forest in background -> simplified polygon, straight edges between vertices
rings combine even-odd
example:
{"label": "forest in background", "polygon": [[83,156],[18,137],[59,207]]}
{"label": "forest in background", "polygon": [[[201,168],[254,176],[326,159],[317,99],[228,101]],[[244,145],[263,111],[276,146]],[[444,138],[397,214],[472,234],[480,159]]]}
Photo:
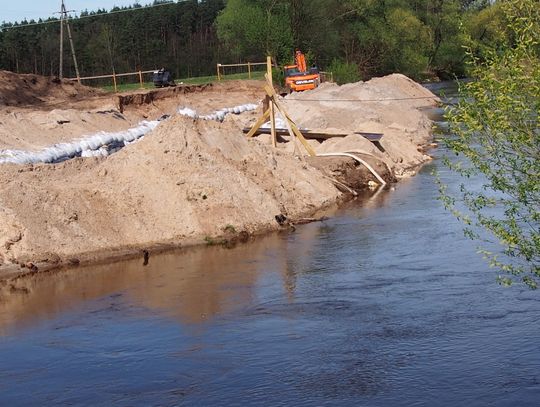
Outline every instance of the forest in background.
{"label": "forest in background", "polygon": [[[138,4],[109,10],[82,11],[79,18],[71,18],[70,22],[81,75],[85,76],[142,70],[165,66],[172,70],[176,77],[195,77],[215,74],[216,63],[230,63],[264,61],[267,54],[271,54],[279,66],[291,62],[294,49],[299,48],[307,54],[309,63],[333,72],[340,83],[396,72],[400,72],[419,80],[438,77],[442,79],[465,75],[465,46],[469,47],[478,56],[503,44],[509,35],[505,30],[504,14],[500,12],[500,2],[484,0],[188,0],[179,2],[154,1],[151,7]],[[58,75],[60,23],[52,18],[34,26],[35,21],[2,24],[0,34],[0,69],[51,76]],[[73,78],[75,74],[66,35],[64,47],[64,76]]]}

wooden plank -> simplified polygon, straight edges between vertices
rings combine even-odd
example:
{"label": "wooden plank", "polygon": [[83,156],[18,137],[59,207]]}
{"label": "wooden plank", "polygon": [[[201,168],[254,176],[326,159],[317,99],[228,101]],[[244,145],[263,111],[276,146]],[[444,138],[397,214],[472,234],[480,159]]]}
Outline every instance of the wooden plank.
{"label": "wooden plank", "polygon": [[[380,141],[383,136],[383,133],[356,132],[347,134],[345,133],[330,133],[316,132],[309,130],[299,129],[303,136],[307,139],[313,139],[324,140],[336,137],[345,137],[351,134],[357,134],[361,135],[367,139],[372,142]],[[253,135],[255,136],[261,134],[271,134],[271,129],[260,127]],[[276,135],[281,136],[287,135],[288,133],[287,129],[280,128],[276,128]],[[246,127],[243,130],[244,133],[248,133],[251,129]]]}
{"label": "wooden plank", "polygon": [[260,130],[260,126],[262,126],[270,116],[270,108],[264,112],[264,113],[258,120],[251,129],[248,130],[247,135],[248,138],[253,137],[258,130]]}
{"label": "wooden plank", "polygon": [[230,64],[218,64],[219,66],[224,67],[233,67],[248,66],[248,64],[251,66],[255,66],[266,65],[266,62],[258,62],[254,63],[252,62],[248,62],[248,63]]}
{"label": "wooden plank", "polygon": [[[129,73],[124,73],[112,75],[100,75],[96,76],[82,77],[78,79],[82,80],[101,79],[112,78],[113,76],[120,77],[128,76],[139,75],[139,73],[145,74],[150,73],[152,73],[156,70],[152,70],[150,71],[145,71]],[[67,78],[65,79],[73,81],[78,80],[77,78]]]}
{"label": "wooden plank", "polygon": [[292,120],[285,110],[274,100],[274,103],[277,108],[282,114],[286,119],[286,124],[292,131],[300,141],[310,156],[316,156],[316,152],[303,136],[296,125]]}
{"label": "wooden plank", "polygon": [[[270,113],[271,131],[272,147],[277,148],[276,127],[274,104],[271,98],[270,103]],[[273,88],[272,68],[272,64],[271,57],[267,55],[267,72],[265,76],[269,86]]]}
{"label": "wooden plank", "polygon": [[363,132],[353,132],[353,134],[357,134],[362,136],[372,142],[378,142],[382,139],[383,135],[383,133],[379,133]]}

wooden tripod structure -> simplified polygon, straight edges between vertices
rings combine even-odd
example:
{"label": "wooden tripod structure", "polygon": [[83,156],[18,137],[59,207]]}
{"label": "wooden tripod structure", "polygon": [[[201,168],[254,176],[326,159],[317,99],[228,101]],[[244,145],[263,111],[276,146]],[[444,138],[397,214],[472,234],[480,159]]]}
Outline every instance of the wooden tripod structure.
{"label": "wooden tripod structure", "polygon": [[[388,184],[371,165],[356,154],[358,153],[372,155],[372,154],[361,151],[338,152],[334,153],[317,154],[305,138],[279,100],[272,83],[272,69],[271,58],[267,56],[267,72],[265,76],[267,82],[264,88],[269,102],[269,106],[249,131],[246,137],[252,137],[257,134],[261,126],[270,118],[271,124],[271,134],[273,147],[276,147],[276,134],[275,111],[279,111],[285,120],[286,127],[289,134],[293,139],[296,137],[304,147],[310,156],[319,156],[324,157],[329,156],[348,157],[352,158],[367,168],[376,178],[382,186]],[[344,184],[340,183],[334,179],[332,181],[346,188],[355,195],[356,193]],[[383,134],[376,134],[378,143]],[[371,133],[364,133],[371,136],[375,135]]]}
{"label": "wooden tripod structure", "polygon": [[286,127],[290,135],[293,139],[296,137],[304,147],[310,156],[315,156],[316,154],[314,150],[304,137],[288,113],[283,106],[278,100],[278,96],[274,89],[272,79],[272,68],[271,57],[267,57],[267,73],[265,74],[266,82],[264,89],[267,95],[269,102],[269,106],[247,134],[247,137],[253,137],[262,125],[270,118],[271,126],[271,131],[272,145],[276,148],[276,129],[275,114],[276,110],[279,111],[285,120]]}

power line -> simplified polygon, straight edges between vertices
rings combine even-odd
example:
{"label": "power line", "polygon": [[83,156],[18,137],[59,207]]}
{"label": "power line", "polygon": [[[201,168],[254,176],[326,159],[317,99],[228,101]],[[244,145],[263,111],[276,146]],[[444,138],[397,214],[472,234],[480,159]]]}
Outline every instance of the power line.
{"label": "power line", "polygon": [[[90,14],[82,16],[76,17],[72,17],[69,19],[76,20],[80,20],[90,18],[100,17],[115,14],[138,11],[141,10],[155,8],[155,7],[168,6],[189,1],[191,0],[179,0],[175,2],[173,1],[166,3],[161,3],[153,5],[147,5],[139,7],[134,7],[126,9],[119,10],[102,13]],[[0,31],[6,31],[14,29],[50,24],[56,24],[60,21],[57,19],[52,19],[46,21],[24,24],[13,26],[0,26]]]}
{"label": "power line", "polygon": [[289,101],[290,100],[295,101],[318,102],[374,102],[395,101],[414,100],[431,99],[435,99],[439,97],[435,96],[429,97],[415,97],[397,98],[375,99],[307,99],[299,98],[301,99],[293,98],[286,98],[285,101]]}

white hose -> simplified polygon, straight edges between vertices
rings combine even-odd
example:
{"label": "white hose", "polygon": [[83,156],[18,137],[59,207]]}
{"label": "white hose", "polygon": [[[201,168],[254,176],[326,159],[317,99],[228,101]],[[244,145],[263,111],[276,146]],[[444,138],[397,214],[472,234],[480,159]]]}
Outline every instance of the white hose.
{"label": "white hose", "polygon": [[387,185],[386,181],[377,173],[373,167],[364,160],[357,156],[353,154],[346,152],[341,152],[337,153],[325,153],[317,154],[317,156],[343,156],[352,158],[356,160],[365,166],[379,181],[383,186]]}

